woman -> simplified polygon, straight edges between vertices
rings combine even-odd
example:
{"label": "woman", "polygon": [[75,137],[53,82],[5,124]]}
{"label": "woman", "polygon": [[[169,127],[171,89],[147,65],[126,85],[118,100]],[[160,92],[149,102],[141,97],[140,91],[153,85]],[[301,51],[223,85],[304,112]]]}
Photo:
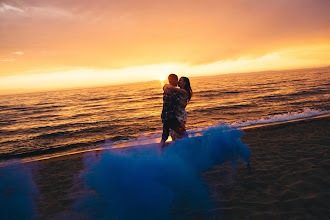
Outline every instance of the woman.
{"label": "woman", "polygon": [[[164,89],[169,89],[177,91],[180,95],[181,99],[176,114],[176,116],[179,122],[183,125],[185,125],[187,120],[187,113],[185,109],[186,105],[187,105],[191,98],[193,93],[191,88],[189,79],[186,77],[181,77],[179,80],[178,85],[180,88],[175,87],[169,84],[164,85]],[[170,134],[173,140],[175,140],[181,138],[179,134],[172,130],[171,129]]]}

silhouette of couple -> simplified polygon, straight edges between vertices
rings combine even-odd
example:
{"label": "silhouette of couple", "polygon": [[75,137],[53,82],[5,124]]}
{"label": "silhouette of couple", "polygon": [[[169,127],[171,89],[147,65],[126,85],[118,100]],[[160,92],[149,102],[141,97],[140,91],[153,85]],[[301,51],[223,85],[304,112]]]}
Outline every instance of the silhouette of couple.
{"label": "silhouette of couple", "polygon": [[165,146],[165,142],[171,134],[172,140],[176,140],[180,138],[183,138],[188,136],[186,131],[185,126],[187,119],[187,113],[185,109],[186,106],[190,100],[192,96],[192,91],[188,77],[181,77],[179,81],[177,74],[170,74],[168,77],[169,84],[166,84],[163,89],[164,90],[163,97],[163,108],[161,116],[163,124],[163,131],[161,145],[162,150]]}

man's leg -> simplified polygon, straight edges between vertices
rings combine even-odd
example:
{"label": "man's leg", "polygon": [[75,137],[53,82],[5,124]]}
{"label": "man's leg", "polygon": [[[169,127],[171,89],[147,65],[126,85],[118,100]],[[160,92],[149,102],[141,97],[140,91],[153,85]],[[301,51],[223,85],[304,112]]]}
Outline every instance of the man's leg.
{"label": "man's leg", "polygon": [[161,147],[163,148],[167,139],[168,139],[169,133],[170,126],[169,128],[169,126],[168,121],[163,121],[163,130],[161,143]]}

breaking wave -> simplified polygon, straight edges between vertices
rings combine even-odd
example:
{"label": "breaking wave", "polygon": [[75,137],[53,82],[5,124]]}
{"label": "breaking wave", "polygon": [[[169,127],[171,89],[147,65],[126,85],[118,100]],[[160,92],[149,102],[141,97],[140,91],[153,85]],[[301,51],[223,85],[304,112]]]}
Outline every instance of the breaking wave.
{"label": "breaking wave", "polygon": [[299,113],[295,112],[292,112],[284,114],[270,116],[261,118],[262,119],[257,119],[244,121],[240,121],[232,123],[231,122],[231,127],[245,127],[253,125],[267,124],[277,122],[283,122],[287,121],[300,119],[312,117],[330,113],[330,111],[328,110],[323,110],[325,111],[319,110],[312,110],[308,108],[305,108],[303,112]]}

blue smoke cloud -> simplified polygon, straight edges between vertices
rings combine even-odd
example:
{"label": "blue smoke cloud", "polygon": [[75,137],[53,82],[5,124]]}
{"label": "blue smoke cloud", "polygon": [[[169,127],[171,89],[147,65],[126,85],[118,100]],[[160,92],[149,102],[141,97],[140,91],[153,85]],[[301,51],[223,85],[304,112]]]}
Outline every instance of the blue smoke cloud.
{"label": "blue smoke cloud", "polygon": [[37,193],[36,187],[32,178],[32,174],[30,168],[24,167],[22,163],[18,162],[13,162],[4,167],[0,168],[0,214],[1,219],[35,219],[37,218],[35,210],[34,199]]}
{"label": "blue smoke cloud", "polygon": [[242,143],[240,139],[242,131],[223,125],[205,131],[203,135],[180,140],[167,147],[164,152],[160,152],[157,145],[138,146],[123,150],[113,149],[104,152],[99,158],[94,154],[85,158],[85,169],[81,174],[86,186],[95,192],[75,202],[75,209],[80,212],[85,212],[89,218],[104,219],[165,219],[183,217],[191,215],[207,216],[208,212],[212,207],[211,202],[206,185],[199,173],[228,160],[236,161],[239,157],[248,163],[251,153],[249,147]]}

